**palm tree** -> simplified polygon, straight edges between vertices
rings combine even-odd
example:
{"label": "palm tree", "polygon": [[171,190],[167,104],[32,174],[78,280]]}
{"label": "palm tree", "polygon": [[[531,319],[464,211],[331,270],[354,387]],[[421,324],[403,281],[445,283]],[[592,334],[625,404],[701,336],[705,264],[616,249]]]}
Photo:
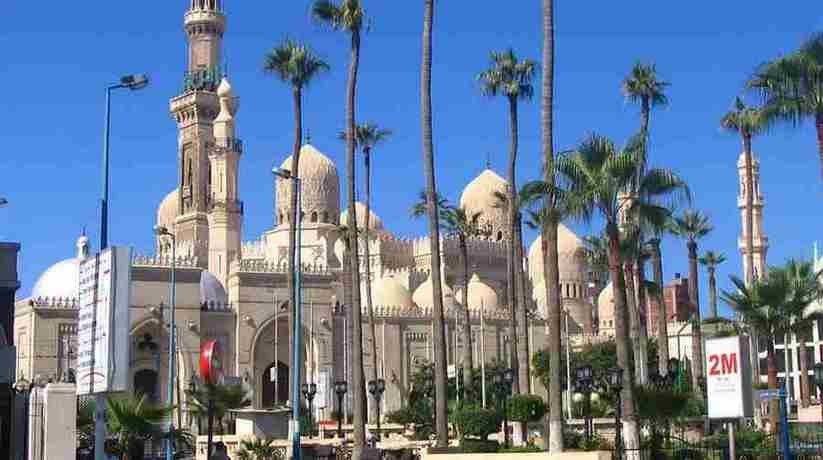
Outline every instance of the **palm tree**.
{"label": "palm tree", "polygon": [[[295,175],[299,174],[300,151],[302,143],[302,93],[316,76],[328,70],[329,66],[314,53],[307,45],[298,43],[290,39],[286,39],[283,43],[269,51],[265,56],[263,68],[264,72],[275,75],[282,81],[291,85],[294,105],[295,123],[294,141],[291,168]],[[288,314],[289,328],[292,329],[296,295],[296,283],[294,277],[295,269],[294,264],[296,248],[296,226],[291,217],[287,220],[289,227],[288,242],[289,250],[287,280],[289,292],[289,302],[290,306]],[[298,207],[296,187],[296,181],[290,181],[291,185],[289,200],[290,204],[290,216],[294,216]],[[290,359],[293,353],[289,353]]]}
{"label": "palm tree", "polygon": [[643,259],[641,244],[641,236],[638,226],[630,222],[622,227],[620,254],[626,287],[627,308],[629,313],[630,337],[633,347],[635,380],[640,385],[645,385],[648,377],[645,328],[642,320],[640,300],[637,294],[639,290],[639,278],[636,283],[635,262]]}
{"label": "palm tree", "polygon": [[716,273],[716,269],[718,265],[726,261],[725,255],[709,250],[704,253],[704,256],[699,258],[699,262],[707,269],[709,280],[708,284],[709,288],[709,299],[712,318],[718,318],[717,301]]}
{"label": "palm tree", "polygon": [[745,279],[749,283],[754,279],[753,236],[754,231],[753,224],[753,201],[755,193],[753,183],[752,137],[763,132],[765,128],[765,120],[762,110],[747,106],[738,96],[734,102],[734,108],[722,117],[720,123],[723,129],[739,133],[742,140],[745,166],[745,183],[742,187],[745,197],[745,226],[744,230],[745,242],[745,264],[746,268]]}
{"label": "palm tree", "polygon": [[[798,343],[798,362],[800,370],[800,385],[801,403],[802,407],[808,407],[810,404],[810,397],[808,373],[808,356],[806,352],[806,344],[810,339],[810,327],[814,318],[808,316],[804,308],[804,312],[793,319],[792,332],[794,332]],[[821,274],[814,272],[813,264],[806,262],[802,262],[792,259],[786,264],[785,268],[794,284],[798,286],[807,286],[811,289],[815,287],[820,288],[819,281]],[[817,291],[818,294],[823,291]]]}
{"label": "palm tree", "polygon": [[[815,273],[810,263],[791,260],[783,267],[771,267],[768,276],[764,279],[754,279],[752,283],[748,283],[734,276],[729,276],[736,289],[729,291],[722,291],[721,298],[741,315],[747,324],[766,340],[767,370],[769,388],[776,389],[778,385],[774,343],[777,338],[784,338],[789,333],[799,328],[808,326],[809,317],[804,317],[804,312],[808,305],[820,295],[820,272]],[[771,426],[773,431],[777,431],[778,419],[777,401],[773,401],[770,410]]]}
{"label": "palm tree", "polygon": [[688,286],[690,303],[692,303],[694,310],[692,316],[692,363],[693,367],[692,378],[692,384],[695,392],[701,393],[700,383],[704,375],[703,370],[702,340],[700,327],[701,321],[698,286],[698,241],[710,233],[713,229],[709,222],[708,217],[698,211],[692,210],[685,210],[682,215],[673,217],[671,221],[671,233],[680,238],[686,240],[688,252],[689,274]]}
{"label": "palm tree", "polygon": [[654,63],[644,64],[640,62],[636,62],[630,71],[630,75],[625,78],[622,84],[622,91],[628,102],[640,102],[640,133],[645,139],[648,135],[648,128],[651,109],[656,106],[664,106],[668,104],[668,99],[664,92],[667,87],[671,85],[669,82],[658,79],[656,72],[656,67]]}
{"label": "palm tree", "polygon": [[[642,147],[643,141],[635,136],[624,149],[618,150],[612,142],[606,138],[593,134],[578,146],[575,153],[560,157],[557,162],[558,171],[566,186],[569,212],[579,220],[590,221],[594,214],[600,214],[606,223],[605,231],[609,241],[609,273],[614,288],[615,330],[618,364],[624,371],[624,386],[621,399],[623,404],[625,443],[626,449],[634,449],[639,447],[639,435],[635,409],[634,382],[631,361],[631,349],[628,336],[625,282],[620,259],[620,234],[618,226],[618,216],[627,208],[638,215],[659,212],[658,206],[646,201],[622,199],[622,192],[635,177],[639,160],[637,150]],[[657,198],[668,198],[673,201],[680,196],[688,197],[688,188],[678,176],[666,169],[650,168],[640,177],[638,191]]]}
{"label": "palm tree", "polygon": [[[356,228],[355,153],[356,134],[355,111],[357,78],[359,66],[361,33],[366,20],[366,15],[360,0],[341,0],[339,4],[328,0],[315,0],[312,9],[312,14],[315,19],[336,30],[350,34],[351,44],[351,55],[350,59],[346,101],[347,165],[348,227]],[[352,356],[354,357],[352,374],[354,401],[353,413],[354,417],[354,446],[353,455],[355,460],[359,460],[365,441],[365,386],[363,373],[362,330],[359,285],[360,287],[360,267],[357,237],[350,241],[351,281],[352,290],[351,299],[353,337]]]}
{"label": "palm tree", "polygon": [[[377,145],[385,142],[392,133],[389,129],[379,128],[375,123],[365,123],[355,127],[355,145],[360,147],[364,158],[365,191],[364,244],[364,253],[367,281],[365,285],[366,301],[369,318],[369,325],[371,337],[372,369],[372,380],[377,380],[377,370],[376,327],[374,317],[371,286],[369,230],[370,226],[371,206],[371,151]],[[346,133],[342,131],[337,137],[342,140],[346,140]],[[376,404],[374,408],[376,419]]]}
{"label": "palm tree", "polygon": [[[557,227],[559,220],[553,211],[554,202],[553,195],[549,194],[545,201],[546,216],[553,219],[544,219],[541,228],[541,244],[545,244],[542,262],[546,289],[548,332],[548,347],[550,354],[550,386],[548,393],[549,411],[546,428],[550,453],[561,453],[564,449],[562,426],[562,391],[560,383],[561,367],[560,357],[561,347],[561,306],[559,282],[559,264],[557,246]],[[543,178],[550,190],[555,188],[555,173],[553,143],[554,44],[554,0],[543,0],[542,18],[543,24],[541,120],[542,128],[543,169]]]}
{"label": "palm tree", "polygon": [[119,455],[122,460],[134,460],[142,458],[143,445],[145,440],[151,438],[160,440],[163,436],[162,423],[170,413],[172,409],[164,406],[152,406],[145,395],[138,395],[128,397],[107,399],[108,416],[107,425],[109,437],[114,439],[114,449]]}
{"label": "palm tree", "polygon": [[[507,178],[508,197],[510,203],[515,203],[518,190],[516,182],[516,165],[518,150],[518,101],[531,99],[534,91],[532,82],[536,64],[530,60],[520,60],[511,48],[503,52],[490,52],[491,68],[480,73],[477,78],[481,85],[481,93],[490,97],[503,96],[508,100],[511,136],[511,142]],[[511,261],[508,272],[508,300],[513,318],[519,317],[517,305],[517,293],[520,277],[517,271],[523,256],[517,256],[522,250],[522,242],[518,238],[517,224],[518,209],[510,205],[508,211],[509,217],[510,241],[509,256]],[[518,345],[512,348],[512,364],[517,363],[517,378],[514,383],[514,392],[521,393],[521,385],[528,385],[529,362],[528,355],[518,358]],[[521,305],[520,310],[526,309],[526,305]],[[517,338],[517,332],[513,331],[513,337]]]}
{"label": "palm tree", "polygon": [[657,324],[657,336],[656,341],[658,349],[658,371],[659,375],[668,375],[668,362],[670,357],[668,343],[668,322],[666,305],[662,295],[664,287],[663,276],[663,269],[661,247],[661,241],[662,235],[665,230],[665,226],[658,226],[653,232],[654,236],[647,241],[650,251],[650,255],[654,276],[653,282],[656,286],[657,293],[652,294],[656,301],[658,307]]}
{"label": "palm tree", "polygon": [[823,33],[816,33],[803,44],[798,51],[760,66],[753,77],[748,83],[749,87],[759,90],[765,99],[764,110],[766,119],[770,121],[785,121],[796,125],[807,119],[813,119],[816,128],[821,169],[823,173]]}
{"label": "palm tree", "polygon": [[432,132],[432,102],[431,91],[432,69],[432,46],[434,11],[434,0],[424,0],[424,15],[422,39],[421,88],[421,151],[426,182],[427,210],[429,225],[429,239],[432,270],[431,274],[433,294],[433,313],[435,364],[434,362],[435,415],[436,447],[448,447],[448,429],[446,389],[447,385],[445,321],[443,313],[441,267],[439,244],[440,240],[439,229],[439,217],[434,160],[434,150]]}
{"label": "palm tree", "polygon": [[196,391],[187,393],[190,414],[200,420],[208,416],[208,409],[209,401],[213,400],[213,414],[217,424],[217,432],[222,434],[228,431],[232,431],[231,427],[234,423],[230,411],[233,409],[237,409],[249,406],[251,402],[248,398],[247,390],[241,385],[203,385],[198,387]]}
{"label": "palm tree", "polygon": [[237,454],[238,460],[274,460],[278,454],[278,450],[273,444],[273,439],[269,438],[254,438],[250,439],[243,439],[240,443],[240,449]]}

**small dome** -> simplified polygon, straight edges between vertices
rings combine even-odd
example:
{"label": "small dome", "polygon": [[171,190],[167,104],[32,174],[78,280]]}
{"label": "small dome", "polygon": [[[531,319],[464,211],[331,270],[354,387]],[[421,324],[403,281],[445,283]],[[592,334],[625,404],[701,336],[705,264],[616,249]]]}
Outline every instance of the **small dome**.
{"label": "small dome", "polygon": [[[298,175],[301,179],[301,198],[303,217],[303,222],[313,222],[333,224],[339,222],[340,209],[339,205],[340,201],[339,179],[336,167],[333,161],[310,144],[305,144],[300,151],[300,161]],[[285,224],[289,215],[291,186],[289,180],[277,178],[276,183],[278,222]],[[290,156],[281,164],[280,169],[292,170],[292,157]]]}
{"label": "small dome", "polygon": [[32,290],[31,298],[44,297],[77,298],[79,289],[79,259],[74,258],[64,260],[49,267],[37,280]]}
{"label": "small dome", "polygon": [[614,292],[612,283],[609,283],[601,292],[598,297],[597,308],[598,306],[598,316],[601,326],[604,324],[604,321],[608,322],[613,325],[615,308],[614,303]]}
{"label": "small dome", "polygon": [[[414,292],[412,299],[417,306],[421,308],[433,308],[433,284],[431,274]],[[445,309],[451,307],[455,302],[454,293],[450,287],[446,285],[444,277],[441,277],[442,283],[443,304]]]}
{"label": "small dome", "polygon": [[480,212],[480,222],[490,227],[492,239],[506,238],[509,234],[508,227],[508,217],[505,209],[495,206],[495,192],[506,193],[507,187],[506,181],[492,170],[487,168],[466,186],[461,196],[460,205],[466,210],[469,215]]}
{"label": "small dome", "polygon": [[[382,220],[370,209],[369,228],[370,231],[378,234],[389,234],[389,232],[385,230]],[[365,228],[365,219],[366,213],[365,204],[359,202],[355,202],[356,215],[357,221],[357,227],[360,229]],[[348,219],[348,208],[340,214],[340,225],[347,225]]]}
{"label": "small dome", "polygon": [[[375,281],[372,287],[373,303],[374,306],[392,307],[413,308],[414,304],[411,293],[399,280],[392,276],[389,276]],[[365,291],[363,291],[361,297],[361,301],[365,307]]]}
{"label": "small dome", "polygon": [[178,193],[178,189],[175,189],[164,197],[159,206],[157,212],[157,225],[163,226],[171,231],[174,227],[178,213],[178,200],[179,202]]}
{"label": "small dome", "polygon": [[[560,276],[562,281],[568,281],[581,282],[585,281],[586,268],[585,257],[582,252],[584,247],[582,241],[578,236],[562,223],[558,223],[558,252]],[[529,248],[528,255],[529,274],[530,278],[536,281],[540,281],[544,280],[543,265],[542,237],[537,237]]]}
{"label": "small dome", "polygon": [[[470,279],[468,285],[468,308],[474,310],[478,310],[482,307],[484,310],[495,309],[499,307],[499,301],[498,296],[494,289],[487,284],[480,280],[479,276],[475,272]],[[462,289],[458,289],[455,295],[455,302],[462,303],[463,296]]]}
{"label": "small dome", "polygon": [[232,86],[226,78],[223,78],[217,89],[217,95],[222,98],[223,97],[232,97],[233,93]]}
{"label": "small dome", "polygon": [[208,303],[226,304],[228,301],[226,292],[220,280],[208,271],[204,270],[201,271],[200,284],[200,298],[201,304]]}

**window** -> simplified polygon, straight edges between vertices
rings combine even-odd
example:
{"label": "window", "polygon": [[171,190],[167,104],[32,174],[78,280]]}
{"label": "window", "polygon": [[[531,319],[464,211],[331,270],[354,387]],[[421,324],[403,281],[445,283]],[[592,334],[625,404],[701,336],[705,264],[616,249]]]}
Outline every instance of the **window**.
{"label": "window", "polygon": [[324,211],[322,214],[322,223],[328,223],[328,216],[329,218],[328,212]]}
{"label": "window", "polygon": [[312,223],[316,223],[318,220],[318,213],[316,212],[312,212],[311,217],[311,221]]}
{"label": "window", "polygon": [[501,241],[503,239],[503,235],[502,231],[498,231],[497,236],[497,241]]}

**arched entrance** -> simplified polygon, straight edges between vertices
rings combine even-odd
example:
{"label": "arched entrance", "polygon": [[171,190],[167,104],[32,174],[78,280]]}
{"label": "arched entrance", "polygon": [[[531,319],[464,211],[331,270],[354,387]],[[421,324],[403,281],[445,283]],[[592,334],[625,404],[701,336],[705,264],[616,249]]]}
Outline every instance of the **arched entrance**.
{"label": "arched entrance", "polygon": [[134,376],[133,386],[135,394],[145,394],[149,401],[154,402],[158,402],[159,400],[158,375],[156,371],[149,369],[143,369],[135,373]]}
{"label": "arched entrance", "polygon": [[288,400],[290,376],[289,373],[289,367],[280,360],[277,364],[276,383],[272,374],[275,364],[274,362],[266,368],[262,376],[262,392],[261,396],[262,402],[262,407],[267,408],[275,406],[275,395],[277,399],[277,405],[285,404]]}

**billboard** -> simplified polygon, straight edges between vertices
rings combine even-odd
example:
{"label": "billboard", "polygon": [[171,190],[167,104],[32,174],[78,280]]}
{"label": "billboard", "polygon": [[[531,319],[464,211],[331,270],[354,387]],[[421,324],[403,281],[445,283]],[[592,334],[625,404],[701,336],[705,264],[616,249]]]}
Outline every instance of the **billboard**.
{"label": "billboard", "polygon": [[82,395],[126,391],[128,383],[129,343],[129,321],[131,249],[124,247],[111,247],[80,262],[79,271],[79,309],[77,339],[78,347],[77,370],[77,394]]}
{"label": "billboard", "polygon": [[748,417],[752,415],[752,385],[750,364],[746,342],[737,336],[732,337],[714,338],[705,340],[705,356],[706,386],[708,402],[708,414],[710,418],[727,419],[731,418]]}

